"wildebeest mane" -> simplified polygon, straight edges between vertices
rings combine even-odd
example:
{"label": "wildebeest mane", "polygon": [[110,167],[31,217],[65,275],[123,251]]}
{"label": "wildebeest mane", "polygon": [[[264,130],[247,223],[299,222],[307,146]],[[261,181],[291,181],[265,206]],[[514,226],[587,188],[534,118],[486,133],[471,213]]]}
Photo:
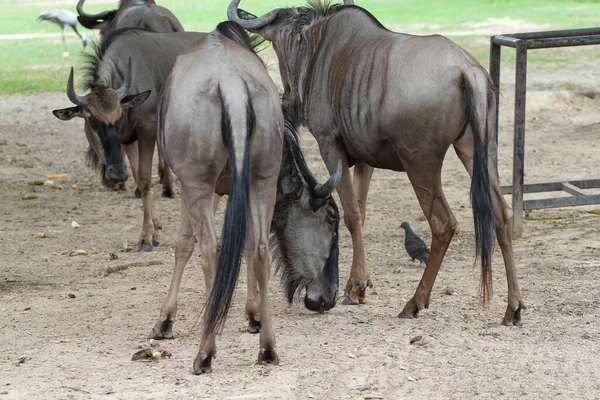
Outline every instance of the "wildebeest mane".
{"label": "wildebeest mane", "polygon": [[238,23],[231,21],[225,21],[217,24],[216,30],[219,34],[238,43],[248,50],[254,53],[264,66],[265,64],[258,54],[261,49],[259,48],[266,40],[259,35],[247,33]]}
{"label": "wildebeest mane", "polygon": [[99,78],[99,70],[105,54],[109,46],[116,38],[129,33],[152,32],[156,32],[147,28],[129,27],[118,29],[110,33],[100,41],[94,41],[90,44],[91,52],[82,54],[84,58],[83,73],[83,87],[87,90],[94,88],[96,83]]}

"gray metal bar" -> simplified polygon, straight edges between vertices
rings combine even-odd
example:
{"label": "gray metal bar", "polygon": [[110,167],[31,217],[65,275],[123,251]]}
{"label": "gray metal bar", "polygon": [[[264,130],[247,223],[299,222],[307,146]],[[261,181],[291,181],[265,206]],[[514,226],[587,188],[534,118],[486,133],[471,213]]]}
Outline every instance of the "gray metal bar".
{"label": "gray metal bar", "polygon": [[516,52],[516,73],[515,96],[514,146],[513,165],[513,192],[512,196],[513,224],[514,237],[519,239],[522,235],[523,227],[522,221],[523,213],[524,162],[525,136],[526,96],[527,53],[527,42],[522,40],[517,43]]}
{"label": "gray metal bar", "polygon": [[[565,181],[556,181],[527,184],[524,185],[524,193],[535,193],[557,191],[563,191],[563,184],[568,183],[582,189],[589,189],[600,188],[600,179],[594,179],[571,180]],[[502,194],[512,194],[512,185],[501,186]]]}
{"label": "gray metal bar", "polygon": [[499,100],[500,92],[500,81],[501,59],[501,46],[495,43],[491,37],[490,44],[490,76],[492,80],[494,87],[495,92],[494,95],[496,101],[495,108],[495,112],[494,131],[496,134],[496,145],[498,142]]}
{"label": "gray metal bar", "polygon": [[591,193],[576,186],[570,183],[566,182],[562,184],[562,186],[563,190],[568,193],[574,196],[585,196],[592,195]]}
{"label": "gray metal bar", "polygon": [[510,47],[516,48],[516,46],[520,39],[504,35],[493,36],[492,39],[493,43]]}
{"label": "gray metal bar", "polygon": [[534,200],[526,200],[523,205],[525,210],[529,210],[550,208],[596,204],[600,203],[600,193],[595,195],[585,196],[574,196],[554,198],[550,198]]}
{"label": "gray metal bar", "polygon": [[501,35],[505,36],[528,40],[530,39],[553,38],[559,38],[576,36],[593,35],[600,35],[600,27],[595,27],[593,28],[587,28],[566,30],[550,31],[544,31],[523,33],[507,34]]}
{"label": "gray metal bar", "polygon": [[557,48],[555,47],[568,47],[600,44],[600,35],[594,35],[592,36],[582,36],[562,38],[547,38],[539,39],[527,40],[528,44],[528,49]]}

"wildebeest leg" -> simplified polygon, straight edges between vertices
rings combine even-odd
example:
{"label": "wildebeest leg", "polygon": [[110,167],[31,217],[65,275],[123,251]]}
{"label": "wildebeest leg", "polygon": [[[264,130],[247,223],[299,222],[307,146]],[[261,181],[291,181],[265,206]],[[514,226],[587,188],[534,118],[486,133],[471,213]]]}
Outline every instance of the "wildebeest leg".
{"label": "wildebeest leg", "polygon": [[[446,200],[441,183],[441,162],[437,164],[423,165],[423,161],[416,167],[416,161],[404,163],[410,180],[425,216],[429,223],[432,235],[431,251],[421,280],[413,297],[405,306],[399,317],[417,317],[419,311],[429,306],[431,292],[441,264],[455,231],[457,222]],[[422,159],[428,159],[425,155]]]}
{"label": "wildebeest leg", "polygon": [[125,153],[128,158],[135,184],[135,188],[134,195],[137,198],[141,198],[141,193],[137,185],[138,179],[139,181],[138,174],[139,160],[138,147],[137,143],[126,145],[121,146]]}
{"label": "wildebeest leg", "polygon": [[338,159],[342,161],[343,169],[343,175],[336,189],[339,195],[342,204],[344,221],[351,235],[353,247],[353,260],[349,279],[345,289],[347,298],[341,304],[357,304],[365,302],[366,286],[372,287],[369,270],[367,266],[362,234],[362,219],[360,210],[355,195],[354,186],[348,165],[346,155],[341,151],[329,151],[333,147],[327,146],[320,146],[322,158],[331,174],[337,166]]}
{"label": "wildebeest leg", "polygon": [[176,317],[177,305],[177,298],[182,276],[184,269],[192,254],[194,249],[194,237],[192,228],[184,202],[182,199],[181,212],[181,223],[179,235],[176,243],[175,254],[175,265],[171,282],[168,293],[161,308],[159,321],[155,325],[149,337],[156,339],[170,339],[173,337],[172,330]]}
{"label": "wildebeest leg", "polygon": [[172,185],[172,179],[171,172],[169,168],[166,164],[160,150],[158,150],[158,172],[161,184],[163,188],[162,191],[162,198],[172,198],[174,197]]}
{"label": "wildebeest leg", "polygon": [[[213,200],[214,184],[197,182],[193,187],[186,186],[182,180],[181,191],[182,201],[186,206],[194,233],[200,245],[202,258],[201,261],[204,274],[206,289],[206,297],[208,297],[212,288],[217,266],[217,239],[213,223],[212,204]],[[216,339],[214,334],[208,337],[203,336],[201,342],[199,351],[194,361],[192,370],[194,374],[210,372],[212,360],[216,354]]]}
{"label": "wildebeest leg", "polygon": [[142,195],[143,209],[143,223],[141,239],[138,247],[138,251],[152,251],[153,247],[158,245],[158,231],[162,228],[153,204],[151,188],[151,180],[152,162],[155,140],[154,138],[145,138],[143,139],[138,139],[139,158],[138,181],[138,187]]}
{"label": "wildebeest leg", "polygon": [[[505,265],[508,284],[508,302],[507,309],[502,324],[507,325],[513,324],[516,325],[521,325],[521,310],[526,308],[522,296],[517,277],[512,246],[512,211],[502,195],[500,187],[497,166],[497,158],[492,156],[496,154],[496,147],[495,141],[491,140],[489,145],[492,149],[489,161],[489,172],[491,192],[495,219],[497,239],[501,249]],[[472,174],[473,164],[473,139],[472,135],[467,135],[459,141],[454,143],[455,150],[470,175]]]}
{"label": "wildebeest leg", "polygon": [[[246,248],[247,260],[249,260],[247,263],[247,296],[245,309],[248,320],[248,325],[247,332],[254,334],[259,333],[261,324],[261,319],[257,275],[255,270],[256,266],[255,263],[250,261],[250,256],[255,252],[251,247],[255,244],[253,240],[248,240]],[[218,205],[218,201],[214,203]]]}
{"label": "wildebeest leg", "polygon": [[361,218],[362,226],[364,226],[366,215],[366,206],[369,187],[371,178],[374,171],[374,168],[364,163],[360,162],[354,166],[354,173],[353,177],[355,190],[357,198],[357,203],[361,214]]}
{"label": "wildebeest leg", "polygon": [[[256,291],[256,283],[251,283],[251,271],[254,276],[254,281],[258,283],[260,294],[260,345],[258,357],[258,362],[276,365],[280,362],[276,352],[276,341],[271,319],[268,285],[271,267],[271,255],[269,249],[268,236],[275,200],[276,179],[252,180],[252,182],[251,193],[251,215],[250,230],[247,240],[247,254],[246,258],[248,269],[249,301],[251,292],[250,288],[252,284],[252,291]],[[247,315],[254,318],[257,313]]]}

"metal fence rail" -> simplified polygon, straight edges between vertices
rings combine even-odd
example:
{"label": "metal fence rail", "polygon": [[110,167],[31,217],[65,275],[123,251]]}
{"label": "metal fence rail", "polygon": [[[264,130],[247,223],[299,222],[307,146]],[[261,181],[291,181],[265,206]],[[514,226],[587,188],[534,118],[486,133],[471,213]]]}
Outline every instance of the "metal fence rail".
{"label": "metal fence rail", "polygon": [[[527,54],[528,50],[546,48],[567,47],[600,44],[600,28],[580,29],[498,35],[490,38],[490,74],[495,87],[500,88],[501,45],[516,48],[516,71],[514,125],[513,178],[512,185],[502,187],[504,194],[512,194],[513,222],[514,237],[521,237],[523,229],[523,210],[578,205],[595,204],[600,203],[600,195],[593,194],[583,189],[600,188],[600,179],[596,179],[562,182],[548,182],[529,185],[524,184],[525,117],[526,113],[526,92]],[[550,198],[537,200],[523,200],[524,193],[560,191],[571,193],[573,197]],[[496,130],[498,125],[499,90],[496,90]]]}

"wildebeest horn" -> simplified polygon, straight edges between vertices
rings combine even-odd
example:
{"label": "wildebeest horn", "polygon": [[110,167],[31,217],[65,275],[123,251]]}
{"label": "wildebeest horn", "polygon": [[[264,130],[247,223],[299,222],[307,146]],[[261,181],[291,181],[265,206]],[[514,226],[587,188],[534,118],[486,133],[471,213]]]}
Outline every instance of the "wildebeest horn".
{"label": "wildebeest horn", "polygon": [[85,17],[98,20],[99,19],[104,19],[109,15],[113,12],[111,11],[106,11],[96,14],[88,14],[83,11],[83,5],[85,1],[86,0],[79,0],[76,7],[79,16]]}
{"label": "wildebeest horn", "polygon": [[78,95],[75,91],[73,82],[74,70],[72,66],[68,80],[66,93],[69,100],[74,104],[82,107],[86,105],[87,101],[86,97]]}
{"label": "wildebeest horn", "polygon": [[325,183],[316,185],[313,190],[316,197],[323,198],[328,197],[333,191],[338,184],[342,176],[342,163],[339,159],[337,164],[336,169],[329,179]]}
{"label": "wildebeest horn", "polygon": [[[354,5],[354,1],[352,0],[344,0],[344,5]],[[84,0],[79,0],[82,1]]]}
{"label": "wildebeest horn", "polygon": [[[228,8],[227,15],[229,20],[237,23],[245,29],[257,29],[262,27],[270,23],[276,18],[279,8],[277,8],[260,17],[255,17],[248,19],[240,17],[241,10],[238,10],[240,0],[232,0]],[[246,13],[242,17],[248,17],[252,14]]]}
{"label": "wildebeest horn", "polygon": [[132,78],[131,55],[128,59],[128,65],[127,70],[123,84],[116,90],[116,94],[117,94],[120,100],[121,100],[126,96],[127,96],[131,88]]}

